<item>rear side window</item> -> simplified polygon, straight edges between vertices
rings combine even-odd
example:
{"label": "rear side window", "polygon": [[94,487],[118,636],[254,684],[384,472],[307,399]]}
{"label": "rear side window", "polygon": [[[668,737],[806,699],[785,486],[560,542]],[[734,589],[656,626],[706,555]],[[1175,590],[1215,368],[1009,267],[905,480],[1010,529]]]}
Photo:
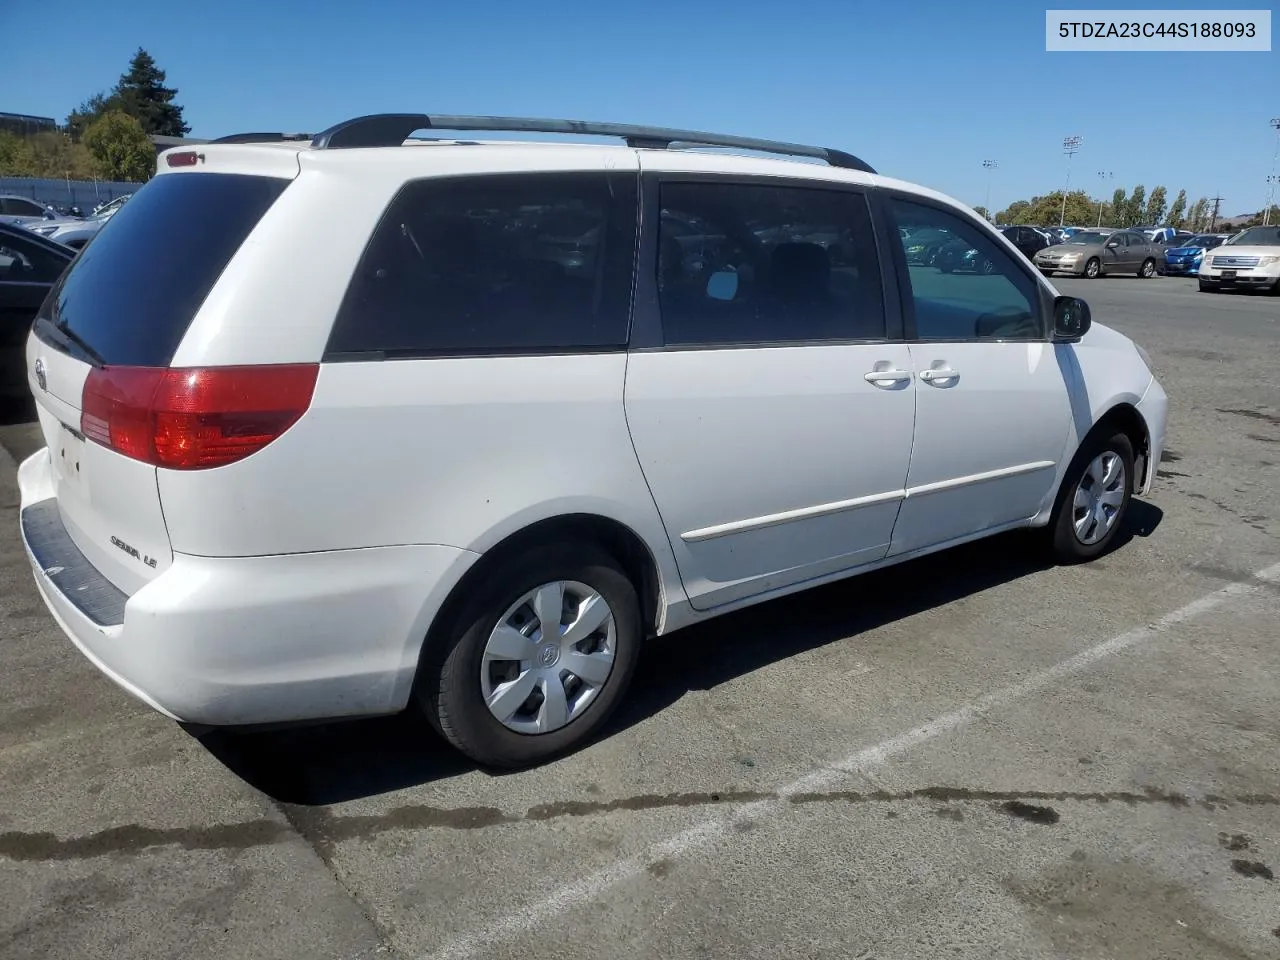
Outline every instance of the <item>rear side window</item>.
{"label": "rear side window", "polygon": [[636,231],[636,177],[635,173],[560,172],[428,179],[407,184],[389,206],[359,263],[330,336],[327,358],[358,358],[372,354],[403,357],[450,355],[545,353],[622,349],[627,343]]}
{"label": "rear side window", "polygon": [[275,178],[227,174],[185,173],[155,177],[115,214],[87,246],[46,302],[47,319],[69,331],[108,365],[167,366],[197,311],[236,250],[291,181]]}
{"label": "rear side window", "polygon": [[793,343],[886,338],[886,325],[875,240],[865,198],[860,193],[816,188],[721,182],[666,182],[660,186],[661,215],[657,280],[665,344],[684,346]]}

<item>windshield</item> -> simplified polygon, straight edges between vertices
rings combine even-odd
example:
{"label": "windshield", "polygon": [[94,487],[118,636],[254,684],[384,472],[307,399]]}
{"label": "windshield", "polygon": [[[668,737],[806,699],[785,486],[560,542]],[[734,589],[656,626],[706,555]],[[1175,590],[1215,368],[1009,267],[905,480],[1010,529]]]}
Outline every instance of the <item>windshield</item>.
{"label": "windshield", "polygon": [[1087,231],[1072,235],[1066,242],[1070,244],[1095,244],[1104,242],[1109,234],[1092,231]]}
{"label": "windshield", "polygon": [[1246,229],[1227,241],[1225,245],[1249,245],[1280,246],[1280,226],[1260,226]]}

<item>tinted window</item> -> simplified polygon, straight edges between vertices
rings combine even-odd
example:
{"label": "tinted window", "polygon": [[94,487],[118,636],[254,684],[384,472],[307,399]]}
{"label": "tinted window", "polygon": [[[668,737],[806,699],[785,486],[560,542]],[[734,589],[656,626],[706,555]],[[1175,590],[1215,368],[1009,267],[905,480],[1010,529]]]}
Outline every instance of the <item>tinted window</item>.
{"label": "tinted window", "polygon": [[636,223],[636,175],[624,173],[547,173],[422,180],[406,185],[387,210],[357,268],[330,337],[329,354],[380,352],[395,356],[490,353],[529,353],[622,348],[627,341]]}
{"label": "tinted window", "polygon": [[38,243],[0,232],[0,282],[12,282],[53,284],[59,277],[70,260],[42,246]]}
{"label": "tinted window", "polygon": [[1042,338],[1038,288],[1034,280],[976,223],[931,206],[894,199],[890,205],[898,224],[913,233],[930,228],[946,232],[954,238],[952,244],[930,259],[911,255],[911,240],[905,242],[917,338],[923,339],[961,340],[982,339]]}
{"label": "tinted window", "polygon": [[866,199],[859,193],[808,188],[701,182],[661,184],[657,280],[664,341],[676,345],[884,339],[886,331],[881,282]]}
{"label": "tinted window", "polygon": [[0,202],[0,213],[16,216],[43,216],[44,208],[39,204],[23,198],[2,198]]}
{"label": "tinted window", "polygon": [[118,211],[77,259],[45,304],[52,312],[38,322],[37,331],[48,339],[48,322],[71,329],[109,365],[167,366],[196,312],[236,250],[290,181],[274,178],[228,174],[182,173],[155,177]]}

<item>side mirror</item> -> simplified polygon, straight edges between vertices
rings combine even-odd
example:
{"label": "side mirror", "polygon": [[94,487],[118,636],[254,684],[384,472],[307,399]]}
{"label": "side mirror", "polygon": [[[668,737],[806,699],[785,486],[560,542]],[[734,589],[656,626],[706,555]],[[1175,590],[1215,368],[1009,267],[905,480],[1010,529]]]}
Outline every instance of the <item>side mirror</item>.
{"label": "side mirror", "polygon": [[1072,343],[1077,342],[1087,333],[1091,326],[1091,312],[1087,303],[1079,297],[1058,296],[1054,301],[1053,318],[1053,342]]}
{"label": "side mirror", "polygon": [[1120,242],[1113,240],[1109,240],[1104,246],[1109,249],[1118,247]]}

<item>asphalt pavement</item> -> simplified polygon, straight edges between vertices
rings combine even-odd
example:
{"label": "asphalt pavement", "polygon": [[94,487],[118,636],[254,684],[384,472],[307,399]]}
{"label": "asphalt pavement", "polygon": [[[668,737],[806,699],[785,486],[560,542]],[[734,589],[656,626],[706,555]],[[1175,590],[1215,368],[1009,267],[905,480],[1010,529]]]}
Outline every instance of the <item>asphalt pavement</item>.
{"label": "asphalt pavement", "polygon": [[1093,565],[1048,569],[1018,536],[1005,536],[754,608],[655,642],[646,652],[630,700],[597,743],[538,770],[499,776],[476,770],[408,716],[250,735],[192,735],[136,703],[90,667],[56,628],[35,591],[18,538],[13,461],[40,445],[32,424],[0,424],[0,586],[0,957],[18,958],[558,958],[1077,958],[1210,960],[1280,956],[1280,493],[1280,298],[1201,294],[1185,279],[1058,281],[1148,350],[1172,401],[1168,446],[1153,497],[1135,504],[1122,547]]}

